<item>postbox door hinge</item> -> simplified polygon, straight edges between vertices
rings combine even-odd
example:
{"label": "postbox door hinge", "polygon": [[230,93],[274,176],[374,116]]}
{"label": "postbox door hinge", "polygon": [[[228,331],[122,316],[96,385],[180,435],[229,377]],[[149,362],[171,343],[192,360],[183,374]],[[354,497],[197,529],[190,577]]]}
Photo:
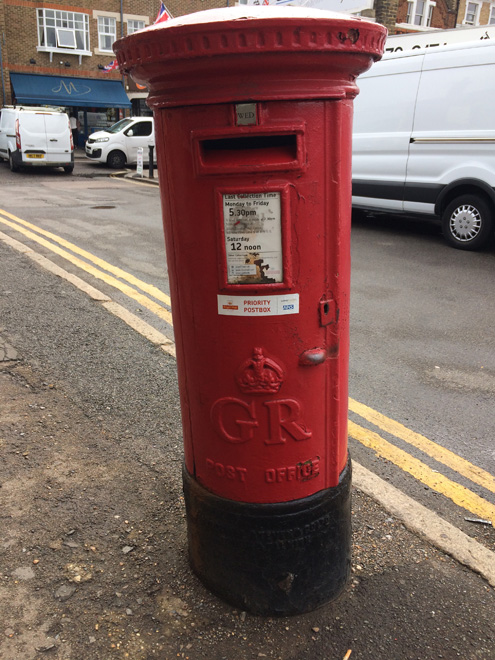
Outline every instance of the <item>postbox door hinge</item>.
{"label": "postbox door hinge", "polygon": [[324,327],[329,325],[333,323],[337,323],[339,311],[335,300],[331,298],[325,298],[320,300],[319,307],[320,326]]}

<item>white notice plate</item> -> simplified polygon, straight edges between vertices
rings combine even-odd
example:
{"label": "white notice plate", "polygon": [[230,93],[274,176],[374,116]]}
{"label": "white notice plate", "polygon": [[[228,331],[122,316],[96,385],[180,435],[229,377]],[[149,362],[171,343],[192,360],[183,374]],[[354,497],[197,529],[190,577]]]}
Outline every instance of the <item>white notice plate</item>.
{"label": "white notice plate", "polygon": [[284,281],[282,243],[281,208],[281,192],[267,192],[232,193],[223,195],[223,215],[227,272],[227,283],[232,284],[261,284],[280,283]]}
{"label": "white notice plate", "polygon": [[252,317],[267,316],[275,316],[299,313],[299,294],[284,294],[280,295],[238,296],[218,295],[218,313],[221,315]]}

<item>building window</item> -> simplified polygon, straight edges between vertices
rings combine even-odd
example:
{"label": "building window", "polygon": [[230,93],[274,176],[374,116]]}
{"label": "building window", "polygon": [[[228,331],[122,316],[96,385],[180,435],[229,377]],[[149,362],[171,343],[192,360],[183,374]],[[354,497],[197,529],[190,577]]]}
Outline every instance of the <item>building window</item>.
{"label": "building window", "polygon": [[478,25],[478,20],[479,4],[472,2],[468,2],[467,4],[465,17],[464,24],[471,25]]}
{"label": "building window", "polygon": [[422,25],[424,20],[425,4],[425,0],[417,0],[416,5],[414,16],[413,24],[416,25]]}
{"label": "building window", "polygon": [[495,23],[495,6],[492,6],[490,12],[489,23],[490,25],[494,25]]}
{"label": "building window", "polygon": [[129,35],[142,29],[145,27],[145,21],[143,20],[139,20],[129,19],[127,22],[127,34]]}
{"label": "building window", "polygon": [[37,9],[38,35],[39,44],[38,49],[47,51],[72,50],[80,54],[89,53],[89,18],[87,14],[56,10],[52,9]]}
{"label": "building window", "polygon": [[410,24],[411,23],[414,5],[414,2],[408,2],[407,4],[407,8],[406,23]]}
{"label": "building window", "polygon": [[98,19],[98,29],[99,51],[112,52],[112,45],[116,40],[116,19],[111,17],[99,16]]}
{"label": "building window", "polygon": [[434,5],[432,4],[430,4],[428,8],[427,27],[430,27],[432,22],[433,13]]}
{"label": "building window", "polygon": [[407,3],[407,12],[406,23],[417,26],[428,27],[431,25],[433,10],[436,4],[435,2],[431,2],[428,0],[415,0]]}

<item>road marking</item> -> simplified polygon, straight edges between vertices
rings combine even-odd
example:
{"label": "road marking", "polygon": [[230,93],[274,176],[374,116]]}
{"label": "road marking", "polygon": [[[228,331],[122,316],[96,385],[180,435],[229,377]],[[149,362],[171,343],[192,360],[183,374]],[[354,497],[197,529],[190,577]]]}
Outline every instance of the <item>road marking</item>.
{"label": "road marking", "polygon": [[101,303],[105,309],[122,320],[139,334],[146,338],[152,343],[160,346],[165,351],[174,357],[176,357],[175,343],[146,322],[130,312],[123,306],[113,301],[106,301]]}
{"label": "road marking", "polygon": [[463,486],[449,479],[442,474],[434,470],[422,462],[383,438],[376,433],[360,426],[349,420],[348,425],[349,435],[365,446],[371,449],[379,456],[388,460],[433,490],[442,494],[459,506],[482,518],[495,521],[495,506]]}
{"label": "road marking", "polygon": [[35,252],[24,244],[4,233],[0,231],[0,239],[4,241],[7,245],[24,254],[47,270],[60,277],[68,281],[78,288],[86,293],[91,299],[102,302],[111,301],[109,297],[90,285],[84,280],[73,274],[66,271],[39,253]]}
{"label": "road marking", "polygon": [[349,409],[384,431],[414,446],[439,462],[449,467],[462,476],[490,491],[495,493],[495,477],[449,450],[439,445],[416,432],[372,409],[350,398],[349,403]]}
{"label": "road marking", "polygon": [[171,312],[146,296],[140,293],[131,287],[112,276],[98,269],[34,233],[34,232],[6,219],[0,215],[0,222],[12,228],[45,247],[84,271],[103,281],[110,286],[117,289],[141,305],[172,326],[172,317]]}
{"label": "road marking", "polygon": [[42,229],[33,224],[21,219],[14,215],[0,208],[0,214],[43,236],[48,238],[93,263],[100,268],[109,272],[119,278],[123,279],[144,292],[171,307],[171,301],[169,296],[153,285],[151,285],[135,277],[129,273],[84,250],[53,233]]}
{"label": "road marking", "polygon": [[461,563],[478,573],[489,582],[491,586],[495,587],[495,553],[467,535],[432,511],[382,479],[353,460],[353,482],[354,486],[374,499],[412,531]]}
{"label": "road marking", "polygon": [[[168,296],[155,287],[139,280],[133,276],[50,232],[45,231],[5,211],[0,210],[0,221],[38,243],[135,300],[172,326],[172,317],[170,312],[134,289],[69,253],[38,235],[42,234],[57,243],[84,257],[105,270],[133,283],[158,299],[171,301]],[[495,520],[495,506],[474,493],[437,472],[375,433],[349,421],[349,434],[357,440],[434,490],[441,493],[463,508],[480,517]],[[414,446],[476,483],[495,493],[495,477],[435,443],[353,399],[349,399],[349,409],[380,428]],[[175,356],[175,344],[153,328],[91,286],[87,293],[96,300],[101,295],[101,300],[106,308],[124,321],[131,327],[170,354]],[[49,260],[25,247],[17,247],[46,268],[83,289],[82,280],[76,276],[62,275],[65,271]]]}
{"label": "road marking", "polygon": [[113,301],[105,294],[96,289],[80,278],[62,268],[42,255],[34,251],[29,247],[6,234],[0,231],[0,239],[14,249],[28,257],[50,272],[69,282],[87,295],[93,300],[102,304],[105,309],[122,320],[137,332],[175,358],[176,356],[175,343],[154,328],[119,304]]}

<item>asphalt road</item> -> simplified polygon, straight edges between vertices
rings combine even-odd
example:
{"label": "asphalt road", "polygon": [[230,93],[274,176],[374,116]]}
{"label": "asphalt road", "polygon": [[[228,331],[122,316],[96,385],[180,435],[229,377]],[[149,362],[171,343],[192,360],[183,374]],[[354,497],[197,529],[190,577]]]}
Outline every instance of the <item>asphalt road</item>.
{"label": "asphalt road", "polygon": [[[495,308],[491,302],[493,296],[495,249],[479,253],[460,252],[446,246],[437,227],[432,223],[404,221],[393,218],[375,218],[353,222],[352,244],[350,397],[435,444],[485,471],[493,479],[473,481],[458,470],[457,458],[446,467],[442,454],[435,459],[394,432],[378,430],[381,439],[389,442],[421,463],[410,474],[376,449],[350,436],[350,448],[355,458],[493,549],[495,540],[493,530],[463,520],[468,516],[486,519],[494,505],[495,448],[493,442],[493,397],[495,390]],[[172,326],[135,298],[82,270],[74,260],[68,260],[25,233],[34,229],[10,219],[14,226],[5,225],[5,211],[41,230],[61,238],[167,294],[168,287],[158,187],[139,182],[109,177],[109,169],[78,159],[73,177],[60,172],[10,173],[6,164],[0,164],[0,230],[40,252],[67,270],[82,277],[170,338],[174,338]],[[473,512],[452,502],[450,481],[465,488],[489,506]],[[351,410],[350,420],[374,433],[378,429]],[[431,480],[438,473],[450,482],[439,490]],[[428,478],[417,477],[423,473],[425,465]]]}

